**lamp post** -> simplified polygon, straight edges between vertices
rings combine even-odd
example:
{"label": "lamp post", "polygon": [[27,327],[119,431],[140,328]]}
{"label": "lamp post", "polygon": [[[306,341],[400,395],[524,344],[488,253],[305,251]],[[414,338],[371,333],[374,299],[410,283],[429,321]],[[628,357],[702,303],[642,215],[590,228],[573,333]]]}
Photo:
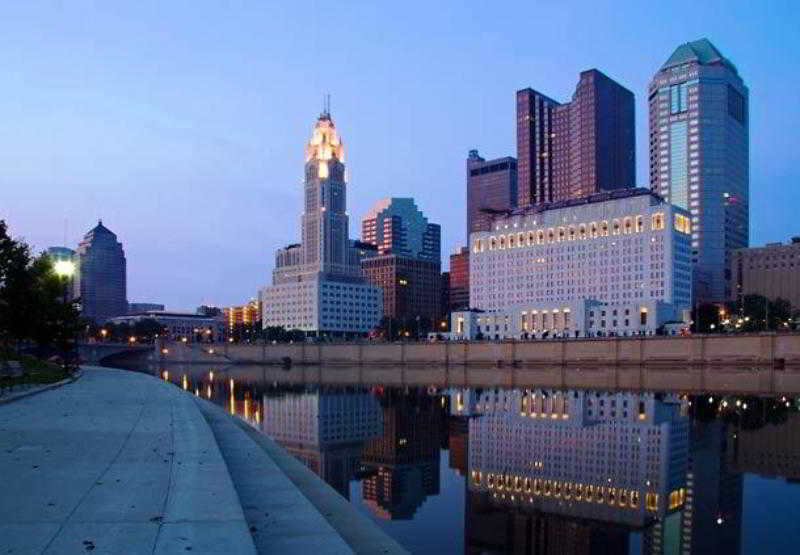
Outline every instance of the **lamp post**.
{"label": "lamp post", "polygon": [[63,296],[63,311],[62,315],[63,331],[63,342],[62,362],[64,371],[67,372],[67,317],[68,288],[69,281],[74,274],[75,266],[73,262],[68,260],[58,260],[53,267],[56,274],[62,282]]}

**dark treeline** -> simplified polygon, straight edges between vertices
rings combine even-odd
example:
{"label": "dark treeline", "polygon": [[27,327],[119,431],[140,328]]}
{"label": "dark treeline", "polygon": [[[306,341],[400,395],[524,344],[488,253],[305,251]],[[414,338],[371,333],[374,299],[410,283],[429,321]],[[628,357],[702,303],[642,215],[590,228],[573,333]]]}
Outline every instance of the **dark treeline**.
{"label": "dark treeline", "polygon": [[0,220],[0,349],[7,353],[31,350],[40,356],[69,353],[73,350],[75,339],[85,326],[75,302],[68,301],[65,293],[68,283],[56,274],[52,260],[47,254],[33,255],[30,246],[22,240],[15,240],[10,235],[5,221]]}

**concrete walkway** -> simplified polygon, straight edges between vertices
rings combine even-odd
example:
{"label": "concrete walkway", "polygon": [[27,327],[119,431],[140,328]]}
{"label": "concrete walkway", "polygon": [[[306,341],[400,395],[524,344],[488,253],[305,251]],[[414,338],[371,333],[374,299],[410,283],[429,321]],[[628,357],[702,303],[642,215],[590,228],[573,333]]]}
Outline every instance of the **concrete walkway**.
{"label": "concrete walkway", "polygon": [[236,492],[214,436],[191,396],[175,387],[145,375],[123,371],[87,368],[80,381],[0,406],[0,553],[210,553],[255,553],[255,547]]}

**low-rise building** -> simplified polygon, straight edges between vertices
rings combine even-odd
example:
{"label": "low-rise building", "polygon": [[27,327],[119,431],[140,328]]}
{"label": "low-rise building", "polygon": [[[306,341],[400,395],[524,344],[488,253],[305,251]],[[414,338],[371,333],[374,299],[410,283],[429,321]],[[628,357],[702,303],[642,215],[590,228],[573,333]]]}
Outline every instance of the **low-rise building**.
{"label": "low-rise building", "polygon": [[133,303],[128,303],[128,314],[131,315],[138,314],[143,312],[164,311],[165,309],[165,305],[156,303],[149,303],[135,302]]}
{"label": "low-rise building", "polygon": [[733,300],[738,300],[745,295],[756,294],[772,299],[781,298],[789,301],[794,308],[800,308],[800,236],[792,238],[789,244],[771,243],[761,247],[744,248],[733,251],[730,272],[734,285],[732,289]]}
{"label": "low-rise building", "polygon": [[179,340],[186,338],[189,342],[198,339],[204,341],[221,341],[225,336],[225,320],[218,317],[210,317],[196,314],[188,313],[157,311],[147,311],[138,314],[115,317],[108,320],[108,323],[134,325],[139,321],[147,319],[155,320],[164,328],[169,340]]}
{"label": "low-rise building", "polygon": [[663,330],[664,326],[671,322],[679,322],[688,319],[688,310],[679,310],[672,304],[654,300],[612,303],[588,299],[582,299],[568,302],[519,304],[500,310],[482,311],[478,310],[458,311],[451,312],[451,331],[448,338],[455,340],[489,339],[494,340],[514,339],[519,340],[534,339],[653,335]]}

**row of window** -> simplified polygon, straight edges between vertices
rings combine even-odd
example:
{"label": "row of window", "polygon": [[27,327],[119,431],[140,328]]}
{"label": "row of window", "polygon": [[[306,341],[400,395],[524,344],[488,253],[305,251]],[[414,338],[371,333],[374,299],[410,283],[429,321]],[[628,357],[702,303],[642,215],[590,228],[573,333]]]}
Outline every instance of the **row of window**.
{"label": "row of window", "polygon": [[[582,240],[613,235],[645,232],[643,216],[614,218],[610,224],[605,220],[598,222],[584,223],[554,228],[542,229],[537,231],[519,232],[496,236],[492,235],[488,239],[480,238],[473,241],[473,253],[479,253],[488,250],[500,250],[531,246],[564,241]],[[687,234],[691,233],[691,223],[688,217],[675,213],[674,228],[681,233]],[[651,230],[664,230],[664,213],[656,213],[651,215]]]}

